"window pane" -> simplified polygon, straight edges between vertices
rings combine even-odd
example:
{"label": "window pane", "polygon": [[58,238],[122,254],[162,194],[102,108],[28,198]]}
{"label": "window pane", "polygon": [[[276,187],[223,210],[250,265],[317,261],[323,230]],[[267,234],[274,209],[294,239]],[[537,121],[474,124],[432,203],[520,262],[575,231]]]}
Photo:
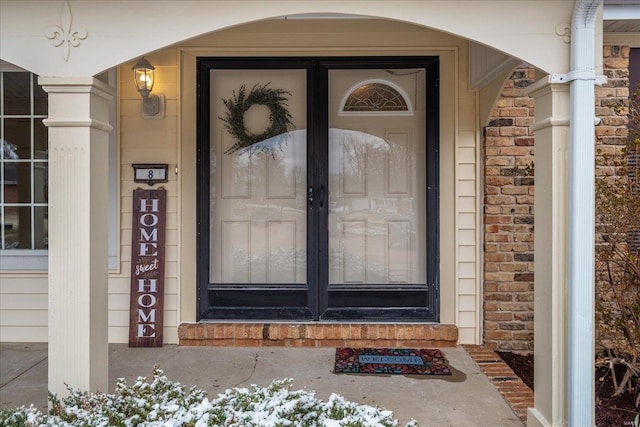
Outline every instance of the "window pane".
{"label": "window pane", "polygon": [[48,249],[48,207],[34,207],[34,225],[35,249]]}
{"label": "window pane", "polygon": [[34,88],[34,115],[48,115],[48,100],[46,92],[42,88],[42,87],[37,84],[37,78],[34,74],[33,82]]}
{"label": "window pane", "polygon": [[48,162],[34,162],[34,203],[47,203],[48,199]]}
{"label": "window pane", "polygon": [[3,72],[4,88],[4,115],[25,115],[30,114],[30,74],[25,72]]}
{"label": "window pane", "polygon": [[31,119],[25,118],[21,118],[19,119],[5,119],[4,139],[5,139],[7,146],[7,150],[11,153],[9,157],[5,156],[5,158],[13,158],[29,159],[31,155],[30,151],[31,129]]}
{"label": "window pane", "polygon": [[5,203],[17,203],[17,169],[15,163],[3,163],[2,166],[3,171],[2,180],[2,185],[4,188],[3,194],[3,198],[0,202],[4,204]]}
{"label": "window pane", "polygon": [[37,84],[37,77],[27,72],[2,72],[0,76],[2,83],[0,95],[2,105],[1,130],[1,154],[0,159],[2,194],[0,201],[0,226],[2,230],[2,239],[0,239],[0,249],[47,249],[48,243],[47,206],[34,206],[34,204],[46,205],[48,198],[48,131],[42,122],[47,113],[48,106],[47,95]]}
{"label": "window pane", "polygon": [[7,162],[4,166],[4,172],[5,172],[3,185],[4,187],[4,198],[3,202],[6,204],[19,203],[31,203],[31,176],[30,169],[31,163],[27,162]]}
{"label": "window pane", "polygon": [[[400,106],[409,105],[399,91],[416,96],[413,105],[424,105],[425,69],[410,69],[392,76],[385,70],[329,70],[329,279],[331,284],[421,284],[426,282],[426,171],[425,134],[424,117]],[[339,104],[349,90],[363,82],[391,81],[382,90],[380,86],[362,85],[350,110],[342,111]],[[385,89],[393,84],[395,92]]]}
{"label": "window pane", "polygon": [[46,127],[43,123],[41,119],[34,119],[34,159],[44,159],[48,158],[48,132]]}
{"label": "window pane", "polygon": [[[211,206],[211,283],[306,283],[306,277],[306,101],[306,72],[302,70],[213,70],[211,76],[212,97],[211,102]],[[225,119],[229,113],[228,104],[238,104],[244,87],[249,100],[258,92],[269,95],[271,87],[284,91],[279,96],[285,98],[292,123],[288,130],[276,135],[266,135],[265,130],[274,127],[270,109],[258,101],[245,111],[241,119],[244,135],[261,135],[263,140],[254,140],[238,148],[242,138],[233,134]]]}
{"label": "window pane", "polygon": [[1,148],[3,152],[3,159],[6,160],[13,160],[18,159],[17,148],[14,144],[10,144],[3,139],[0,139]]}
{"label": "window pane", "polygon": [[7,206],[4,210],[5,216],[4,220],[5,232],[5,249],[31,249],[31,238],[30,221],[31,209],[29,206],[19,207]]}

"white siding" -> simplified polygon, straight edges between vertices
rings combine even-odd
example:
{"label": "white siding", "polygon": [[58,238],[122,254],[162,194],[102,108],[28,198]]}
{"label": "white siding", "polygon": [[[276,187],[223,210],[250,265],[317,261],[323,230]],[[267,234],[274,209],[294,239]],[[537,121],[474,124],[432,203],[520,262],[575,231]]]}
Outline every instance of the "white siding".
{"label": "white siding", "polygon": [[0,274],[0,342],[47,342],[47,279],[45,274]]}

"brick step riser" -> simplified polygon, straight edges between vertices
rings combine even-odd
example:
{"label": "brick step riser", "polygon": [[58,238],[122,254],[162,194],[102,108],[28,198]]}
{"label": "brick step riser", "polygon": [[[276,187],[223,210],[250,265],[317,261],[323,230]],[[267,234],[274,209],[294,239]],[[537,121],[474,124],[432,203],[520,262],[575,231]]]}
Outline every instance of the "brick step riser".
{"label": "brick step riser", "polygon": [[451,347],[457,345],[458,335],[457,327],[453,325],[415,324],[324,324],[272,323],[182,323],[178,332],[180,345],[189,346],[229,346],[233,347],[262,346],[307,347],[375,347],[379,346],[408,348],[417,347]]}

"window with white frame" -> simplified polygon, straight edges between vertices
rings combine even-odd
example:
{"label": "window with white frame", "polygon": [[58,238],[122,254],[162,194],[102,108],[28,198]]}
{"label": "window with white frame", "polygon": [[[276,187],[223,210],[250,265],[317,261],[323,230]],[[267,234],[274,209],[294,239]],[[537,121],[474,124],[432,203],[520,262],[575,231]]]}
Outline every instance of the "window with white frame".
{"label": "window with white frame", "polygon": [[48,137],[47,130],[42,121],[47,117],[47,95],[37,84],[37,76],[29,72],[21,71],[0,71],[0,140],[2,145],[0,151],[0,239],[0,250],[7,251],[29,250],[34,251],[48,249]]}
{"label": "window with white frame", "polygon": [[[25,270],[46,271],[48,266],[48,132],[42,121],[48,116],[48,96],[37,83],[37,75],[1,60],[0,61],[0,271]],[[114,127],[109,136],[109,213],[108,236],[108,266],[111,271],[118,269],[118,206],[117,102],[114,98],[109,105],[109,122]],[[117,73],[115,67],[96,77],[115,89],[117,85]]]}

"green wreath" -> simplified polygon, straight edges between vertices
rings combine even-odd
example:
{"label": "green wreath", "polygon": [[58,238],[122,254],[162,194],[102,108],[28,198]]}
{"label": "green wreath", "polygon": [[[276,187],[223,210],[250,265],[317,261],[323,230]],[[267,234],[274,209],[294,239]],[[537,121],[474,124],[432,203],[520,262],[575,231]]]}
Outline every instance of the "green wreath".
{"label": "green wreath", "polygon": [[[254,144],[279,135],[286,137],[290,129],[295,127],[292,122],[292,117],[286,107],[288,99],[287,95],[291,96],[291,93],[282,89],[270,89],[267,84],[261,85],[256,83],[247,96],[245,84],[241,86],[237,93],[233,91],[233,98],[222,100],[227,109],[226,117],[220,117],[229,133],[237,140],[228,150],[224,154],[230,154],[238,150],[251,148]],[[264,105],[269,108],[270,112],[269,118],[270,124],[268,128],[260,134],[254,134],[248,131],[244,122],[244,115],[252,105]],[[271,151],[273,147],[261,147],[259,151]],[[281,143],[282,139],[276,142]]]}

